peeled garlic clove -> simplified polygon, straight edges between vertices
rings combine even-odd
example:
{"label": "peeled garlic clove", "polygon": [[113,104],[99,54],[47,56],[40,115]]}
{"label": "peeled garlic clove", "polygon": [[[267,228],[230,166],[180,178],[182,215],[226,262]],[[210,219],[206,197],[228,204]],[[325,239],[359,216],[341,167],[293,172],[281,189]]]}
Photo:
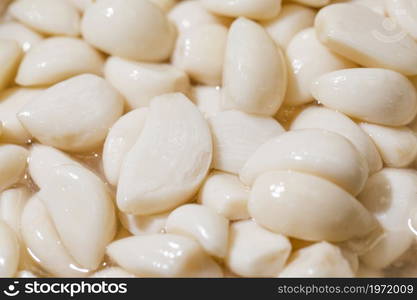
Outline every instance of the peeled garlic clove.
{"label": "peeled garlic clove", "polygon": [[6,40],[0,39],[0,65],[2,66],[0,69],[0,91],[6,88],[13,80],[15,75],[22,56],[22,51],[19,45],[16,41],[10,40]]}
{"label": "peeled garlic clove", "polygon": [[166,220],[169,214],[169,212],[159,214],[143,216],[139,215],[138,216],[122,213],[124,212],[119,212],[119,219],[124,228],[134,235],[144,235],[161,233],[165,231]]}
{"label": "peeled garlic clove", "polygon": [[388,15],[389,15],[395,19],[395,21],[415,39],[417,39],[417,4],[415,1],[401,0],[387,0],[386,3]]}
{"label": "peeled garlic clove", "polygon": [[17,83],[24,86],[43,85],[49,85],[54,84],[79,74],[88,73],[99,75],[101,74],[104,61],[102,55],[89,45],[80,39],[65,37],[54,37],[42,41],[32,47],[31,51],[26,54],[21,63],[16,79]]}
{"label": "peeled garlic clove", "polygon": [[303,172],[322,177],[338,185],[345,190],[353,195],[357,195],[362,189],[368,177],[368,166],[366,161],[350,141],[338,134],[323,130],[317,129],[304,129],[286,132],[281,135],[270,140],[258,148],[256,152],[250,157],[241,171],[240,176],[241,180],[246,184],[251,185],[257,177],[266,172],[277,170],[291,170]]}
{"label": "peeled garlic clove", "polygon": [[84,12],[86,8],[95,2],[95,0],[69,0],[79,11]]}
{"label": "peeled garlic clove", "polygon": [[280,274],[279,277],[336,277],[354,277],[354,274],[348,262],[343,255],[341,249],[333,245],[326,242],[321,242],[299,250],[292,255],[290,262]]}
{"label": "peeled garlic clove", "polygon": [[[239,18],[234,22],[230,28],[227,41],[223,73],[223,108],[235,108],[250,113],[273,116],[281,105],[284,98],[287,82],[287,72],[285,59],[282,52],[269,35],[259,24],[244,18]],[[258,88],[262,85],[262,89]]]}
{"label": "peeled garlic clove", "polygon": [[244,165],[247,160],[256,150],[260,146],[272,137],[279,135],[285,131],[282,127],[275,119],[267,117],[252,115],[236,110],[221,111],[215,115],[208,118],[214,141],[213,168],[219,170],[237,174]]}
{"label": "peeled garlic clove", "polygon": [[127,60],[117,57],[110,57],[105,64],[105,76],[108,81],[125,97],[128,108],[131,109],[139,107],[148,106],[150,101],[154,97],[167,93],[178,92],[187,93],[189,89],[189,80],[187,74],[183,71],[171,65],[165,64],[159,64],[141,63]]}
{"label": "peeled garlic clove", "polygon": [[22,23],[38,31],[38,32],[50,35],[62,35],[77,36],[79,33],[79,27],[80,17],[75,7],[66,0],[22,0],[18,1],[14,1],[10,6],[10,12],[12,16]]}
{"label": "peeled garlic clove", "polygon": [[29,190],[25,187],[20,187],[3,191],[0,195],[0,220],[2,220],[19,235],[20,233],[20,223],[22,212],[31,194]]}
{"label": "peeled garlic clove", "polygon": [[189,238],[177,235],[169,234],[154,234],[152,235],[138,236],[121,239],[110,244],[107,248],[107,253],[116,263],[129,272],[141,277],[221,277],[222,273],[221,269],[202,249],[198,243]]}
{"label": "peeled garlic clove", "polygon": [[13,229],[9,227],[6,223],[0,221],[0,277],[11,277],[15,276],[18,268],[20,247],[18,238],[15,233]]}
{"label": "peeled garlic clove", "polygon": [[27,130],[42,143],[68,151],[81,152],[92,150],[101,145],[105,138],[109,129],[118,118],[122,115],[123,107],[123,101],[120,95],[103,79],[95,75],[89,74],[83,74],[61,82],[47,89],[40,95],[34,99],[23,108],[17,116]]}
{"label": "peeled garlic clove", "polygon": [[[330,5],[320,10],[315,20],[315,26],[318,38],[322,43],[333,51],[357,63],[366,67],[374,67],[391,69],[406,75],[417,75],[417,41],[415,41],[404,31],[389,20],[367,8],[359,5],[347,4],[338,4]],[[391,26],[387,26],[388,21]]]}
{"label": "peeled garlic clove", "polygon": [[1,191],[12,185],[16,183],[20,180],[23,175],[26,168],[26,164],[27,160],[28,152],[25,148],[9,144],[0,144],[0,191]]}
{"label": "peeled garlic clove", "polygon": [[39,144],[34,144],[31,148],[29,153],[28,164],[28,170],[31,178],[40,189],[45,188],[49,185],[48,179],[54,171],[55,167],[66,165],[70,165],[81,166],[81,164],[68,156],[68,155],[52,147],[47,146]]}
{"label": "peeled garlic clove", "polygon": [[0,96],[0,119],[3,125],[3,133],[0,139],[1,141],[20,144],[27,144],[31,138],[31,134],[25,129],[17,118],[17,114],[26,104],[30,102],[44,91],[44,89],[20,88],[13,88],[4,91]]}
{"label": "peeled garlic clove", "polygon": [[192,28],[196,28],[202,25],[213,24],[218,24],[228,26],[230,22],[230,19],[214,14],[210,12],[202,5],[200,1],[181,1],[169,12],[168,17],[176,26],[179,32],[183,32]]}
{"label": "peeled garlic clove", "polygon": [[169,11],[176,5],[177,1],[178,0],[149,0],[153,3],[159,7],[165,12],[167,13]]}
{"label": "peeled garlic clove", "polygon": [[281,233],[291,237],[311,241],[342,241],[365,235],[374,229],[377,225],[373,217],[355,198],[334,184],[319,177],[293,171],[276,171],[262,174],[254,183],[249,200],[248,207],[250,215],[255,219],[257,223],[275,232]]}
{"label": "peeled garlic clove", "polygon": [[214,115],[222,110],[221,107],[221,89],[219,86],[213,87],[215,86],[206,86],[200,85],[202,86],[193,86],[190,93],[191,95],[191,99],[203,115],[207,118]]}
{"label": "peeled garlic clove", "polygon": [[189,200],[199,188],[209,169],[212,158],[212,145],[211,134],[207,123],[201,114],[191,101],[181,94],[165,94],[154,98],[151,102],[147,119],[139,139],[126,156],[121,169],[117,193],[117,201],[119,209],[127,213],[138,215],[156,214],[173,208]]}
{"label": "peeled garlic clove", "polygon": [[116,228],[114,207],[110,193],[104,183],[94,174],[90,171],[79,166],[63,165],[55,168],[53,173],[49,175],[47,186],[43,187],[39,193],[40,197],[48,210],[63,244],[71,256],[83,267],[89,269],[96,269],[99,265],[104,255],[105,247],[112,241]]}
{"label": "peeled garlic clove", "polygon": [[90,276],[92,278],[131,278],[135,277],[134,275],[126,271],[121,268],[117,267],[109,267],[107,268],[106,268],[97,272]]}
{"label": "peeled garlic clove", "polygon": [[315,15],[315,11],[313,9],[300,5],[290,3],[283,5],[281,11],[276,18],[269,20],[261,22],[272,38],[276,43],[284,49],[286,49],[291,39],[300,31],[306,28],[313,26],[314,22]]}
{"label": "peeled garlic clove", "polygon": [[287,48],[286,54],[288,62],[289,71],[287,92],[285,96],[285,105],[299,105],[310,102],[314,100],[310,91],[310,87],[314,80],[326,73],[341,69],[352,68],[356,66],[355,64],[329,50],[318,41],[314,28],[308,28],[298,33],[290,42]]}
{"label": "peeled garlic clove", "polygon": [[260,20],[269,19],[275,17],[280,12],[281,8],[281,0],[259,0],[255,1],[241,0],[201,0],[202,4],[209,10],[216,14],[232,17],[245,17]]}
{"label": "peeled garlic clove", "polygon": [[261,227],[251,220],[234,222],[230,227],[230,243],[228,255],[226,259],[226,264],[231,271],[238,275],[252,277],[273,277],[277,276],[284,266],[291,252],[291,244],[287,238],[283,235],[271,232]]}
{"label": "peeled garlic clove", "polygon": [[140,108],[132,111],[124,115],[117,121],[114,124],[111,128],[107,136],[104,144],[102,157],[103,159],[103,168],[107,181],[113,185],[117,185],[122,164],[126,155],[137,141],[144,126],[148,112],[148,108]]}
{"label": "peeled garlic clove", "polygon": [[173,55],[172,60],[173,65],[185,71],[191,78],[197,82],[208,85],[220,85],[222,80],[223,63],[228,31],[226,27],[218,24],[209,24],[193,28],[179,35]]}
{"label": "peeled garlic clove", "polygon": [[88,7],[85,12],[81,23],[82,33],[85,40],[97,48],[112,55],[128,59],[143,61],[162,61],[168,58],[172,51],[176,34],[174,29],[164,14],[163,11],[154,4],[146,0],[105,0],[98,1]]}
{"label": "peeled garlic clove", "polygon": [[5,22],[0,24],[0,39],[4,39],[15,40],[20,46],[24,52],[28,52],[33,46],[40,42],[44,38],[40,34],[21,24],[13,21],[8,21],[10,22]]}
{"label": "peeled garlic clove", "polygon": [[39,276],[37,276],[33,273],[31,271],[23,270],[24,271],[19,271],[16,276],[18,278],[36,278]]}
{"label": "peeled garlic clove", "polygon": [[249,188],[248,188],[240,182],[237,176],[231,174],[220,172],[212,172],[208,177],[200,190],[198,197],[198,202],[205,206],[209,207],[218,213],[230,220],[248,219],[250,217],[247,210],[247,202],[249,198]]}
{"label": "peeled garlic clove", "polygon": [[229,223],[227,219],[220,215],[210,208],[196,204],[188,204],[179,207],[171,212],[166,221],[166,232],[174,234],[185,235],[198,241],[207,253],[213,256],[223,258],[226,256],[228,244],[228,235]]}
{"label": "peeled garlic clove", "polygon": [[367,123],[359,123],[360,127],[369,135],[377,147],[386,165],[390,167],[405,167],[411,163],[417,157],[417,139],[413,131],[407,127],[391,127],[378,125]]}
{"label": "peeled garlic clove", "polygon": [[376,268],[383,268],[389,265],[409,248],[415,237],[408,224],[412,212],[417,206],[416,198],[417,190],[417,172],[413,170],[403,169],[386,168],[372,175],[369,179],[364,189],[358,197],[364,206],[375,216],[386,232],[377,244],[361,258],[367,265]]}
{"label": "peeled garlic clove", "polygon": [[23,211],[21,222],[21,230],[24,242],[32,256],[39,265],[53,275],[64,277],[82,277],[86,276],[89,270],[84,269],[77,264],[65,248],[45,206],[39,197],[35,194],[28,202]]}
{"label": "peeled garlic clove", "polygon": [[307,6],[316,7],[321,7],[325,6],[329,4],[331,0],[291,0],[294,2],[302,4]]}
{"label": "peeled garlic clove", "polygon": [[311,91],[315,99],[327,107],[337,110],[352,117],[368,122],[391,126],[398,126],[410,123],[416,115],[417,111],[417,93],[413,86],[407,78],[399,73],[390,70],[369,68],[355,68],[353,69],[341,70],[325,74],[317,79],[312,85]]}
{"label": "peeled garlic clove", "polygon": [[299,129],[312,128],[322,129],[337,133],[343,136],[349,140],[365,158],[367,160],[370,173],[374,173],[382,168],[382,160],[374,144],[367,134],[353,121],[341,113],[323,107],[309,106],[300,112],[291,125],[291,130]]}

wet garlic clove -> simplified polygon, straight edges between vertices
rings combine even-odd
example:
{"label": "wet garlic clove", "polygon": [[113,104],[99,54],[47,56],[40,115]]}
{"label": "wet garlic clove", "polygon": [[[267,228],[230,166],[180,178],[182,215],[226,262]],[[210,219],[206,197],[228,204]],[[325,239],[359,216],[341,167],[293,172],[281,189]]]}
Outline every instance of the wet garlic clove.
{"label": "wet garlic clove", "polygon": [[80,31],[79,25],[80,19],[78,12],[74,6],[66,0],[22,0],[18,1],[15,1],[11,4],[9,9],[12,16],[22,23],[32,28],[41,33],[49,35],[62,35],[75,36],[79,35]]}
{"label": "wet garlic clove", "polygon": [[341,70],[325,74],[314,81],[311,87],[312,95],[323,105],[341,112],[352,117],[368,122],[391,126],[399,126],[408,124],[413,120],[417,112],[417,93],[413,86],[407,78],[399,73],[390,70],[371,68],[352,68],[354,69]]}
{"label": "wet garlic clove", "polygon": [[119,219],[123,227],[127,230],[134,235],[144,235],[155,234],[165,232],[165,226],[166,222],[169,212],[159,214],[143,216],[139,215],[136,216],[123,213],[124,212],[119,212]]}
{"label": "wet garlic clove", "polygon": [[354,274],[349,264],[348,260],[346,260],[340,248],[326,242],[322,242],[300,249],[291,256],[289,264],[285,268],[279,275],[279,277],[312,277],[354,277]]}
{"label": "wet garlic clove", "polygon": [[44,40],[32,47],[31,51],[25,55],[20,65],[16,79],[17,83],[23,86],[46,85],[51,85],[80,74],[87,73],[101,75],[104,62],[102,55],[88,44],[79,39],[67,37],[52,37]]}
{"label": "wet garlic clove", "polygon": [[383,268],[389,265],[408,249],[415,238],[414,233],[410,230],[408,222],[412,212],[417,206],[416,200],[417,188],[417,171],[406,169],[385,168],[379,172],[372,175],[369,179],[364,189],[358,197],[362,203],[377,219],[384,229],[385,233],[376,245],[360,258],[369,266],[375,268]]}
{"label": "wet garlic clove", "polygon": [[172,51],[176,34],[173,26],[168,20],[162,10],[154,4],[146,0],[103,0],[96,2],[88,7],[84,14],[81,25],[82,33],[85,40],[97,48],[109,54],[132,60],[147,61],[151,61],[156,62],[166,60],[170,55]]}
{"label": "wet garlic clove", "polygon": [[198,243],[189,238],[177,235],[169,234],[156,234],[150,235],[130,237],[113,242],[107,248],[107,254],[119,265],[127,271],[141,277],[221,277],[222,273],[221,269],[203,250]]}
{"label": "wet garlic clove", "polygon": [[391,69],[406,75],[417,75],[417,41],[415,41],[404,31],[389,20],[367,8],[360,5],[348,4],[334,4],[323,8],[318,14],[315,20],[315,26],[318,38],[321,42],[331,50],[365,67],[374,67]]}
{"label": "wet garlic clove", "polygon": [[41,94],[29,103],[19,112],[18,117],[26,129],[41,143],[59,148],[63,150],[74,152],[85,152],[94,149],[102,144],[107,134],[108,130],[118,118],[122,115],[123,107],[123,101],[121,96],[103,79],[95,75],[89,74],[83,74],[61,82],[47,89]]}
{"label": "wet garlic clove", "polygon": [[387,9],[388,15],[394,18],[397,23],[405,30],[407,31],[409,35],[416,39],[417,39],[417,4],[415,1],[401,0],[388,0],[385,1]]}
{"label": "wet garlic clove", "polygon": [[202,115],[191,101],[182,94],[176,93],[155,97],[151,102],[147,119],[139,139],[128,153],[122,165],[117,192],[117,201],[119,209],[127,214],[144,215],[154,214],[166,211],[188,201],[195,193],[204,179],[209,169],[212,159],[212,139],[208,125]]}
{"label": "wet garlic clove", "polygon": [[4,222],[11,228],[15,231],[18,236],[20,235],[20,222],[22,213],[25,206],[27,202],[31,195],[31,192],[25,187],[19,187],[17,188],[10,189],[3,191],[0,195],[0,219]]}
{"label": "wet garlic clove", "polygon": [[18,146],[10,144],[0,144],[0,192],[7,188],[16,183],[20,180],[24,173],[26,167],[28,152],[24,147]]}
{"label": "wet garlic clove", "polygon": [[200,85],[192,87],[190,92],[191,96],[191,99],[203,115],[207,118],[214,115],[222,110],[221,105],[221,87],[217,86],[209,86]]}
{"label": "wet garlic clove", "polygon": [[256,150],[260,146],[272,137],[280,135],[285,131],[279,123],[275,119],[267,117],[252,115],[236,110],[229,110],[220,112],[208,118],[213,137],[214,144],[213,163],[213,168],[231,173],[237,174],[244,165],[247,160]]}
{"label": "wet garlic clove", "polygon": [[0,69],[0,91],[4,90],[7,87],[11,84],[14,78],[22,56],[22,51],[19,45],[16,41],[12,40],[8,40],[0,39],[0,65],[2,66]]}
{"label": "wet garlic clove", "polygon": [[84,12],[88,7],[89,6],[95,2],[97,0],[69,0],[80,12]]}
{"label": "wet garlic clove", "polygon": [[247,0],[201,0],[201,3],[209,10],[216,14],[232,17],[245,17],[260,20],[270,19],[278,15],[281,9],[281,0],[259,0],[255,1]]}
{"label": "wet garlic clove", "polygon": [[414,132],[409,128],[404,126],[402,127],[391,127],[378,125],[367,123],[359,123],[360,127],[369,135],[377,147],[385,164],[389,167],[406,167],[417,157],[417,138]]}
{"label": "wet garlic clove", "polygon": [[176,26],[178,31],[181,33],[193,28],[196,28],[203,25],[212,24],[216,24],[228,26],[231,22],[231,19],[221,16],[214,14],[209,11],[202,5],[200,1],[181,1],[169,12],[168,17]]}
{"label": "wet garlic clove", "polygon": [[195,81],[202,84],[211,85],[220,85],[222,80],[222,76],[224,57],[228,31],[225,26],[217,24],[209,24],[193,28],[180,34],[177,40],[175,49],[171,60],[173,65],[183,70]]}
{"label": "wet garlic clove", "polygon": [[329,4],[331,0],[291,0],[291,1],[308,6],[314,7],[318,7],[317,8],[325,6]]}
{"label": "wet garlic clove", "polygon": [[205,251],[209,254],[216,257],[223,258],[226,256],[228,245],[228,237],[229,223],[227,219],[206,206],[195,204],[187,204],[177,208],[170,213],[166,221],[166,231],[169,233],[187,236],[198,241]]}
{"label": "wet garlic clove", "polygon": [[288,239],[283,235],[271,232],[261,227],[251,220],[234,222],[230,227],[230,243],[228,255],[226,259],[226,264],[236,275],[251,277],[273,277],[277,276],[284,266],[291,252],[291,245]]}
{"label": "wet garlic clove", "polygon": [[353,121],[341,113],[327,108],[314,106],[309,106],[301,111],[293,121],[290,130],[312,128],[322,129],[337,133],[343,136],[349,140],[365,158],[367,160],[370,173],[374,173],[382,168],[382,161],[379,153],[374,144],[367,134]]}
{"label": "wet garlic clove", "polygon": [[177,3],[177,0],[149,0],[163,10],[166,13],[170,11]]}
{"label": "wet garlic clove", "polygon": [[288,236],[309,241],[342,241],[357,237],[363,236],[372,231],[378,225],[373,217],[358,201],[345,191],[334,184],[319,177],[293,171],[274,171],[262,175],[254,182],[248,204],[249,213],[255,219],[257,223],[275,232],[279,232]]}
{"label": "wet garlic clove", "polygon": [[18,269],[20,247],[18,238],[16,234],[13,229],[9,227],[6,223],[0,221],[0,277],[14,277]]}
{"label": "wet garlic clove", "polygon": [[19,271],[16,275],[17,278],[37,278],[39,277],[35,275],[35,274],[30,271],[26,270],[21,270],[23,271]]}
{"label": "wet garlic clove", "polygon": [[299,105],[314,101],[310,89],[311,85],[315,79],[324,74],[333,71],[341,69],[352,68],[357,65],[331,51],[318,41],[314,28],[308,28],[296,34],[287,47],[286,54],[289,70],[287,91],[285,97],[284,105]]}
{"label": "wet garlic clove", "polygon": [[353,195],[357,195],[362,189],[368,177],[369,172],[367,162],[350,141],[338,134],[319,129],[303,129],[301,130],[292,130],[270,140],[258,148],[256,152],[251,156],[239,174],[241,179],[245,184],[250,185],[262,174],[269,171],[282,170],[291,170],[303,172],[322,177],[338,185],[345,190]]}
{"label": "wet garlic clove", "polygon": [[60,237],[51,219],[47,209],[38,195],[34,195],[28,202],[23,211],[21,223],[21,232],[26,246],[36,262],[44,269],[55,276],[66,277],[84,277],[88,274],[89,270],[85,269],[78,265],[65,248],[61,241]]}
{"label": "wet garlic clove", "polygon": [[[275,114],[283,102],[287,83],[287,69],[285,59],[282,52],[262,26],[254,22],[244,18],[238,18],[231,26],[229,32],[226,47],[226,52],[224,60],[223,79],[223,101],[222,106],[228,109],[232,108],[241,110],[250,113],[271,116]],[[262,89],[258,88],[262,85]]]}
{"label": "wet garlic clove", "polygon": [[0,24],[0,39],[8,39],[15,40],[20,46],[24,52],[28,52],[32,47],[38,43],[43,39],[42,35],[19,23],[14,21],[5,22]]}
{"label": "wet garlic clove", "polygon": [[28,143],[31,138],[31,134],[23,127],[16,114],[28,103],[33,99],[42,93],[45,89],[35,88],[12,88],[4,91],[0,96],[0,119],[3,125],[3,134],[0,139],[1,141],[25,145]]}
{"label": "wet garlic clove", "polygon": [[125,97],[127,108],[132,109],[149,105],[150,101],[153,97],[168,93],[179,92],[186,94],[189,89],[189,80],[187,74],[183,71],[171,65],[165,64],[159,64],[141,63],[127,60],[117,57],[109,57],[106,63],[104,71],[106,79]]}
{"label": "wet garlic clove", "polygon": [[109,267],[98,271],[90,276],[92,278],[131,278],[135,277],[134,275],[126,271],[121,268],[117,267]]}
{"label": "wet garlic clove", "polygon": [[198,202],[205,206],[209,207],[218,213],[230,220],[237,220],[250,218],[247,208],[247,202],[249,198],[249,188],[242,184],[236,175],[214,171],[207,178],[200,190],[198,197]]}
{"label": "wet garlic clove", "polygon": [[104,173],[108,182],[116,187],[118,181],[121,167],[124,159],[126,155],[137,141],[144,126],[148,112],[148,108],[140,108],[131,111],[123,116],[113,124],[107,136],[104,144],[102,157],[103,161],[103,167]]}
{"label": "wet garlic clove", "polygon": [[312,9],[304,6],[290,3],[283,5],[281,11],[276,18],[269,20],[261,22],[272,38],[282,49],[286,49],[288,45],[291,40],[297,33],[306,28],[313,26],[316,12]]}

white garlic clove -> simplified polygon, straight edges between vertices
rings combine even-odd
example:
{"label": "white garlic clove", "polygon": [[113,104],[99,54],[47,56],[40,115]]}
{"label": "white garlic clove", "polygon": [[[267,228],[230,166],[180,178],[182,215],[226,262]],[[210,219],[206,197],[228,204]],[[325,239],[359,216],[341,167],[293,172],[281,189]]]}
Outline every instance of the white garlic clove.
{"label": "white garlic clove", "polygon": [[24,52],[28,52],[32,47],[38,43],[43,39],[42,35],[19,23],[14,21],[5,22],[0,24],[0,39],[6,39],[15,40],[20,46]]}
{"label": "white garlic clove", "polygon": [[237,220],[250,218],[247,208],[247,202],[249,198],[249,188],[242,184],[237,176],[226,173],[214,171],[207,178],[200,190],[198,197],[198,202],[205,206],[212,208],[215,211],[230,220]]}
{"label": "white garlic clove", "polygon": [[6,40],[0,39],[0,65],[2,66],[0,69],[0,91],[4,89],[10,85],[14,79],[19,64],[22,56],[22,51],[19,45],[16,41],[12,40]]}
{"label": "white garlic clove", "polygon": [[215,86],[209,86],[200,85],[192,87],[190,92],[191,96],[191,99],[203,115],[207,118],[214,115],[222,110],[221,105],[221,89],[219,86],[213,87]]}
{"label": "white garlic clove", "polygon": [[127,60],[117,57],[110,57],[106,62],[104,71],[106,78],[125,98],[128,109],[132,109],[149,105],[150,100],[154,97],[167,93],[180,92],[186,94],[189,89],[189,80],[187,74],[183,71],[171,65],[165,64],[159,64],[141,63]]}
{"label": "white garlic clove", "polygon": [[270,140],[258,148],[256,152],[251,156],[239,174],[242,181],[246,184],[251,185],[255,181],[257,177],[266,172],[277,170],[291,170],[303,172],[322,177],[338,185],[345,190],[353,195],[357,195],[362,189],[368,177],[369,172],[367,162],[350,141],[338,134],[319,129],[304,129],[300,130],[292,130]]}
{"label": "white garlic clove", "polygon": [[141,277],[221,277],[222,273],[221,269],[203,250],[198,243],[189,238],[171,234],[153,234],[155,235],[136,236],[123,239],[114,242],[107,247],[107,253],[116,263],[129,272]]}
{"label": "white garlic clove", "polygon": [[[235,108],[250,113],[273,116],[275,114],[283,102],[287,83],[287,70],[285,58],[282,52],[269,35],[259,24],[244,18],[238,18],[231,26],[229,32],[226,47],[226,52],[224,60],[223,79],[223,102],[222,104],[224,108]],[[262,85],[262,89],[258,88]]]}
{"label": "white garlic clove", "polygon": [[291,252],[291,244],[287,238],[283,235],[271,232],[258,225],[252,220],[234,222],[230,227],[230,243],[228,255],[226,259],[226,264],[231,271],[240,276],[257,277],[273,277],[277,276],[284,266]]}
{"label": "white garlic clove", "polygon": [[279,232],[288,236],[309,241],[343,241],[368,234],[377,226],[375,219],[356,199],[333,183],[319,177],[293,171],[275,171],[264,174],[257,178],[252,188],[248,204],[249,213],[255,219],[257,223],[275,232]]}
{"label": "white garlic clove", "polygon": [[278,15],[281,9],[281,0],[258,0],[254,1],[248,0],[201,0],[202,4],[209,10],[216,14],[232,17],[243,17],[252,18],[257,20],[261,20],[270,19]]}
{"label": "white garlic clove", "polygon": [[80,19],[78,12],[74,6],[66,0],[21,0],[19,1],[15,1],[11,4],[9,9],[12,16],[24,24],[38,31],[38,32],[50,35],[62,35],[77,36],[80,31],[79,25]]}
{"label": "white garlic clove", "polygon": [[312,9],[298,4],[289,3],[282,6],[282,10],[281,11],[276,18],[269,20],[261,22],[272,38],[282,49],[286,49],[288,45],[291,40],[297,33],[306,28],[313,26],[316,12]]}
{"label": "white garlic clove", "polygon": [[165,232],[165,227],[167,217],[168,219],[169,212],[159,214],[143,216],[139,215],[134,215],[126,214],[122,212],[119,212],[119,219],[124,228],[134,235],[145,235],[161,233]]}
{"label": "white garlic clove", "polygon": [[162,61],[168,58],[172,51],[176,34],[173,26],[168,20],[162,10],[154,4],[146,0],[103,0],[96,2],[88,7],[84,13],[81,25],[83,37],[88,42],[97,48],[109,54],[128,59],[143,61]]}
{"label": "white garlic clove", "polygon": [[22,213],[25,206],[27,202],[31,195],[31,192],[25,187],[19,187],[17,188],[10,189],[3,191],[0,195],[0,220],[4,221],[7,225],[15,231],[17,235],[20,235],[20,222]]}
{"label": "white garlic clove", "polygon": [[403,29],[407,31],[409,35],[416,39],[417,39],[417,4],[415,1],[401,0],[388,0],[385,1],[387,9],[388,14],[395,19],[395,20]]}
{"label": "white garlic clove", "polygon": [[347,4],[338,4],[330,5],[320,10],[315,20],[315,26],[318,38],[322,43],[333,51],[365,67],[374,67],[391,69],[406,75],[417,75],[417,41],[415,41],[403,30],[397,26],[390,20],[361,5]]}
{"label": "white garlic clove", "polygon": [[411,122],[417,114],[417,93],[413,86],[407,78],[399,73],[390,70],[371,68],[352,68],[354,69],[341,70],[325,74],[315,80],[311,87],[312,95],[323,105],[341,112],[352,117],[368,122],[391,126],[396,126],[405,125]]}
{"label": "white garlic clove", "polygon": [[117,267],[109,267],[102,270],[98,271],[90,276],[92,278],[131,278],[135,277],[134,275],[126,271],[121,268]]}
{"label": "white garlic clove", "polygon": [[103,168],[105,176],[109,183],[115,186],[118,182],[121,166],[126,155],[137,141],[144,126],[148,112],[148,108],[141,108],[130,111],[113,124],[107,136],[104,144],[102,157],[103,161]]}
{"label": "white garlic clove", "polygon": [[341,69],[352,68],[358,65],[353,63],[333,52],[320,43],[316,36],[315,28],[308,28],[296,34],[289,44],[286,51],[286,55],[288,62],[288,67],[289,71],[287,92],[285,96],[285,105],[299,105],[314,101],[310,89],[311,85],[315,79],[324,74],[333,71]]}
{"label": "white garlic clove", "polygon": [[165,94],[154,98],[151,102],[147,119],[139,139],[126,156],[121,169],[117,194],[117,201],[119,209],[127,213],[138,215],[156,214],[173,208],[188,201],[195,193],[204,179],[209,169],[212,158],[212,143],[210,131],[207,123],[201,114],[191,101],[181,94]]}
{"label": "white garlic clove", "polygon": [[227,219],[206,206],[195,204],[187,204],[177,208],[170,213],[166,221],[166,231],[173,234],[184,235],[197,240],[206,252],[211,255],[216,257],[223,258],[226,256],[228,245],[228,235],[229,223]]}
{"label": "white garlic clove", "polygon": [[406,167],[417,157],[417,138],[412,130],[407,127],[391,127],[378,125],[367,123],[359,123],[360,127],[369,135],[377,147],[386,165],[390,167]]}
{"label": "white garlic clove", "polygon": [[173,65],[183,70],[189,74],[190,78],[199,83],[209,85],[220,85],[222,80],[223,64],[228,31],[225,26],[217,24],[209,24],[193,28],[180,34],[177,40],[175,49],[171,60]]}
{"label": "white garlic clove", "polygon": [[153,3],[159,7],[166,13],[168,12],[177,4],[177,0],[149,0]]}
{"label": "white garlic clove", "polygon": [[349,140],[365,158],[367,160],[370,173],[374,173],[382,168],[382,160],[375,145],[366,133],[354,122],[346,116],[336,111],[322,107],[310,106],[302,110],[293,121],[290,130],[312,128],[322,129],[337,133],[343,136]]}
{"label": "white garlic clove", "polygon": [[13,229],[9,227],[6,223],[0,221],[0,277],[14,277],[18,269],[20,247],[18,238],[16,234]]}
{"label": "white garlic clove", "polygon": [[291,1],[308,6],[315,7],[319,8],[325,6],[329,4],[331,0],[291,0]]}
{"label": "white garlic clove", "polygon": [[93,150],[102,144],[107,134],[108,130],[118,118],[122,115],[123,107],[123,101],[120,95],[103,79],[95,75],[89,74],[83,74],[61,82],[47,89],[41,94],[29,103],[19,112],[18,117],[26,129],[38,140],[44,144],[52,146],[65,150],[75,152],[82,152]]}
{"label": "white garlic clove", "polygon": [[87,8],[89,6],[95,2],[97,0],[69,0],[80,12],[84,12]]}
{"label": "white garlic clove", "polygon": [[24,174],[26,167],[28,152],[24,147],[18,146],[10,144],[0,144],[0,192],[14,184],[18,182]]}
{"label": "white garlic clove", "polygon": [[244,165],[247,160],[256,150],[260,146],[272,137],[280,135],[285,131],[279,123],[275,119],[267,117],[252,115],[236,110],[229,110],[220,112],[208,118],[213,137],[214,144],[213,165],[215,169],[232,173],[237,174]]}
{"label": "white garlic clove", "polygon": [[347,277],[354,277],[354,274],[349,264],[348,260],[346,260],[340,248],[326,242],[321,242],[301,249],[294,253],[290,259],[290,262],[280,274],[279,277]]}
{"label": "white garlic clove", "polygon": [[16,79],[17,83],[24,86],[43,85],[49,85],[54,84],[79,74],[88,73],[101,75],[104,62],[102,55],[88,44],[79,39],[67,37],[52,37],[44,40],[32,47],[31,51],[25,55],[20,65]]}

